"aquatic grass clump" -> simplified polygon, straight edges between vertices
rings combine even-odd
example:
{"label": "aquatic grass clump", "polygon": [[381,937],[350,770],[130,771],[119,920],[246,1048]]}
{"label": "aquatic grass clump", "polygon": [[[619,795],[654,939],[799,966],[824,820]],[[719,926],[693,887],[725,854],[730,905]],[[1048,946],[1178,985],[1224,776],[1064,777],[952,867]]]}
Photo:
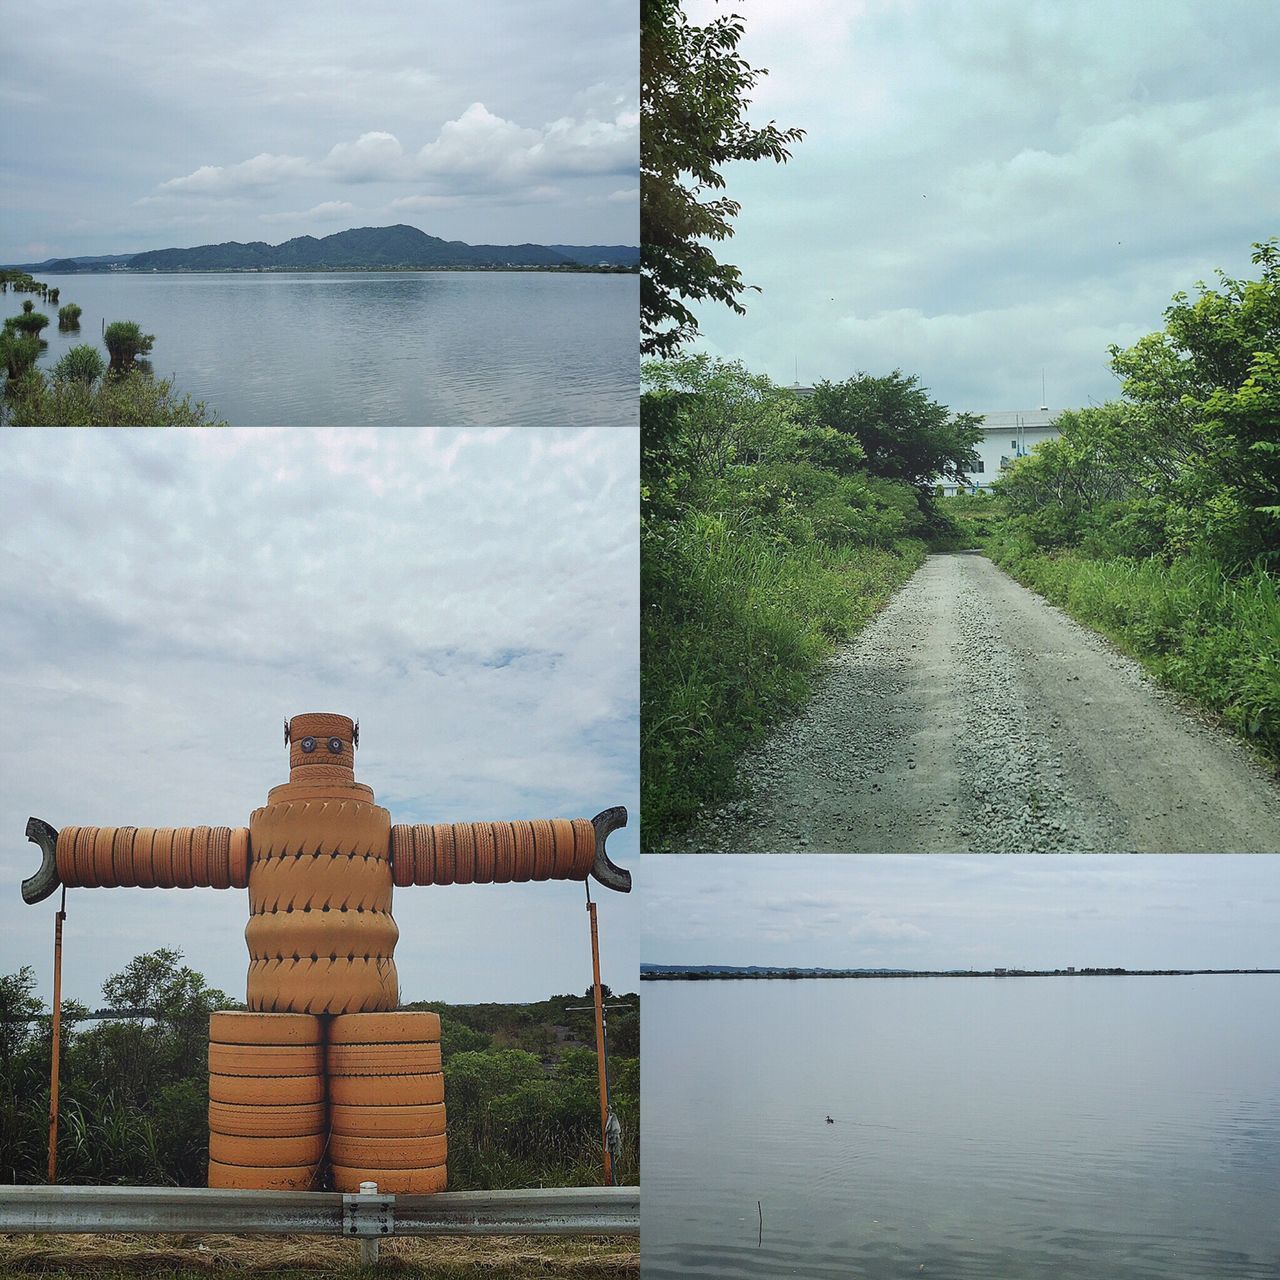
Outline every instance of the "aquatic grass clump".
{"label": "aquatic grass clump", "polygon": [[[11,328],[22,333],[37,336],[49,323],[49,317],[42,313],[24,310],[23,314],[11,318]],[[6,322],[6,328],[10,328],[10,322]]]}
{"label": "aquatic grass clump", "polygon": [[23,313],[31,313],[34,309],[34,302],[29,299],[23,301],[22,306]]}
{"label": "aquatic grass clump", "polygon": [[82,309],[78,304],[70,303],[59,308],[58,315],[59,329],[64,331],[78,329]]}
{"label": "aquatic grass clump", "polygon": [[193,402],[189,396],[179,396],[170,380],[157,380],[137,368],[112,373],[98,381],[88,382],[73,378],[47,379],[35,371],[19,384],[5,409],[6,421],[15,426],[226,426],[203,402]]}
{"label": "aquatic grass clump", "polygon": [[129,369],[139,357],[148,354],[152,349],[156,336],[143,334],[138,323],[130,321],[116,321],[107,325],[102,338],[111,356],[111,369],[119,371]]}
{"label": "aquatic grass clump", "polygon": [[0,336],[0,361],[4,364],[10,387],[33,367],[40,353],[41,346],[39,338],[34,334],[20,333],[6,325]]}
{"label": "aquatic grass clump", "polygon": [[72,381],[91,384],[101,377],[107,369],[102,357],[92,345],[80,344],[69,349],[56,364],[53,371],[54,381]]}

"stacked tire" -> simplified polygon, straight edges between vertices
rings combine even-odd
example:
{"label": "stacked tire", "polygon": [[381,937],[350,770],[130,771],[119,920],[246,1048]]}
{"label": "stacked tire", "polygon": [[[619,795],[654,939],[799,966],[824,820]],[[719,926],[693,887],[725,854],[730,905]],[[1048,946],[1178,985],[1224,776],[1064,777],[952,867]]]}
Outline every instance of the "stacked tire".
{"label": "stacked tire", "polygon": [[446,1118],[438,1015],[428,1012],[340,1014],[329,1022],[328,1065],[330,1091],[330,1158],[335,1190],[357,1192],[362,1181],[376,1181],[380,1191],[399,1194],[439,1192],[446,1188]]}
{"label": "stacked tire", "polygon": [[322,1019],[311,1015],[223,1012],[211,1014],[209,1056],[209,1187],[275,1190],[308,1190],[318,1187],[327,1146],[327,1117]]}

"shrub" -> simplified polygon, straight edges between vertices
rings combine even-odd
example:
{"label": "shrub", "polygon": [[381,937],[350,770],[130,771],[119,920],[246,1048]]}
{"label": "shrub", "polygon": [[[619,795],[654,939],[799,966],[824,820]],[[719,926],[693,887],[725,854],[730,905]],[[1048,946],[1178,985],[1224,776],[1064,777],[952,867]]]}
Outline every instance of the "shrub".
{"label": "shrub", "polygon": [[40,339],[34,334],[21,334],[6,326],[0,337],[0,360],[4,363],[7,375],[11,382],[21,378],[26,372],[32,369],[40,353]]}
{"label": "shrub", "polygon": [[105,371],[105,363],[95,347],[88,344],[80,344],[69,349],[57,363],[53,371],[53,378],[58,381],[77,381],[88,384],[95,382]]}
{"label": "shrub", "polygon": [[13,328],[21,332],[38,336],[41,330],[49,324],[49,317],[45,314],[32,311],[26,311],[21,315],[13,318]]}
{"label": "shrub", "polygon": [[179,398],[169,380],[156,380],[135,369],[105,378],[97,384],[70,379],[47,380],[36,371],[16,387],[6,406],[7,421],[16,426],[213,426],[226,425],[201,402],[192,402],[189,396]]}
{"label": "shrub", "polygon": [[59,308],[58,314],[59,328],[64,330],[79,328],[79,320],[82,313],[82,308],[76,304],[72,303]]}
{"label": "shrub", "polygon": [[34,309],[34,302],[29,299],[23,301],[22,306],[23,313],[31,313]]}
{"label": "shrub", "polygon": [[119,370],[128,369],[138,357],[150,353],[156,336],[143,334],[138,323],[130,321],[116,321],[106,326],[103,337],[111,358],[111,368]]}

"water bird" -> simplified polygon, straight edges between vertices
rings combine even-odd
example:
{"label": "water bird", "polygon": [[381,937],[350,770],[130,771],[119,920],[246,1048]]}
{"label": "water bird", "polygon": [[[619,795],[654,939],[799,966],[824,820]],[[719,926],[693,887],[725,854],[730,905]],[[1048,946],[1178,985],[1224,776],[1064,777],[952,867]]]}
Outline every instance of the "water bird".
{"label": "water bird", "polygon": [[835,1123],[832,1117],[828,1114],[826,1117],[826,1124],[833,1124]]}

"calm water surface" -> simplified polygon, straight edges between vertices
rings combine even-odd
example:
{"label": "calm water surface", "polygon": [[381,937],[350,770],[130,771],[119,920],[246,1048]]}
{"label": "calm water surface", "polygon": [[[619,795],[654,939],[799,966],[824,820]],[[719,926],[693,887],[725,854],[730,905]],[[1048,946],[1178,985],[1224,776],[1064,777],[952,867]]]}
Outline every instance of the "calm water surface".
{"label": "calm water surface", "polygon": [[1198,978],[952,979],[647,983],[644,990],[643,1261],[645,1277],[809,1277],[950,1280],[1212,1280],[1280,1278],[1280,978],[1223,976]]}
{"label": "calm water surface", "polygon": [[48,368],[77,341],[100,345],[102,320],[132,319],[157,338],[151,358],[157,376],[173,376],[178,390],[206,403],[231,425],[634,425],[638,415],[638,276],[534,273],[427,272],[423,273],[359,273],[120,275],[39,275],[61,289],[60,306],[74,301],[83,308],[79,335],[58,333],[55,307],[42,307],[53,322],[43,334],[50,346],[39,364]]}

